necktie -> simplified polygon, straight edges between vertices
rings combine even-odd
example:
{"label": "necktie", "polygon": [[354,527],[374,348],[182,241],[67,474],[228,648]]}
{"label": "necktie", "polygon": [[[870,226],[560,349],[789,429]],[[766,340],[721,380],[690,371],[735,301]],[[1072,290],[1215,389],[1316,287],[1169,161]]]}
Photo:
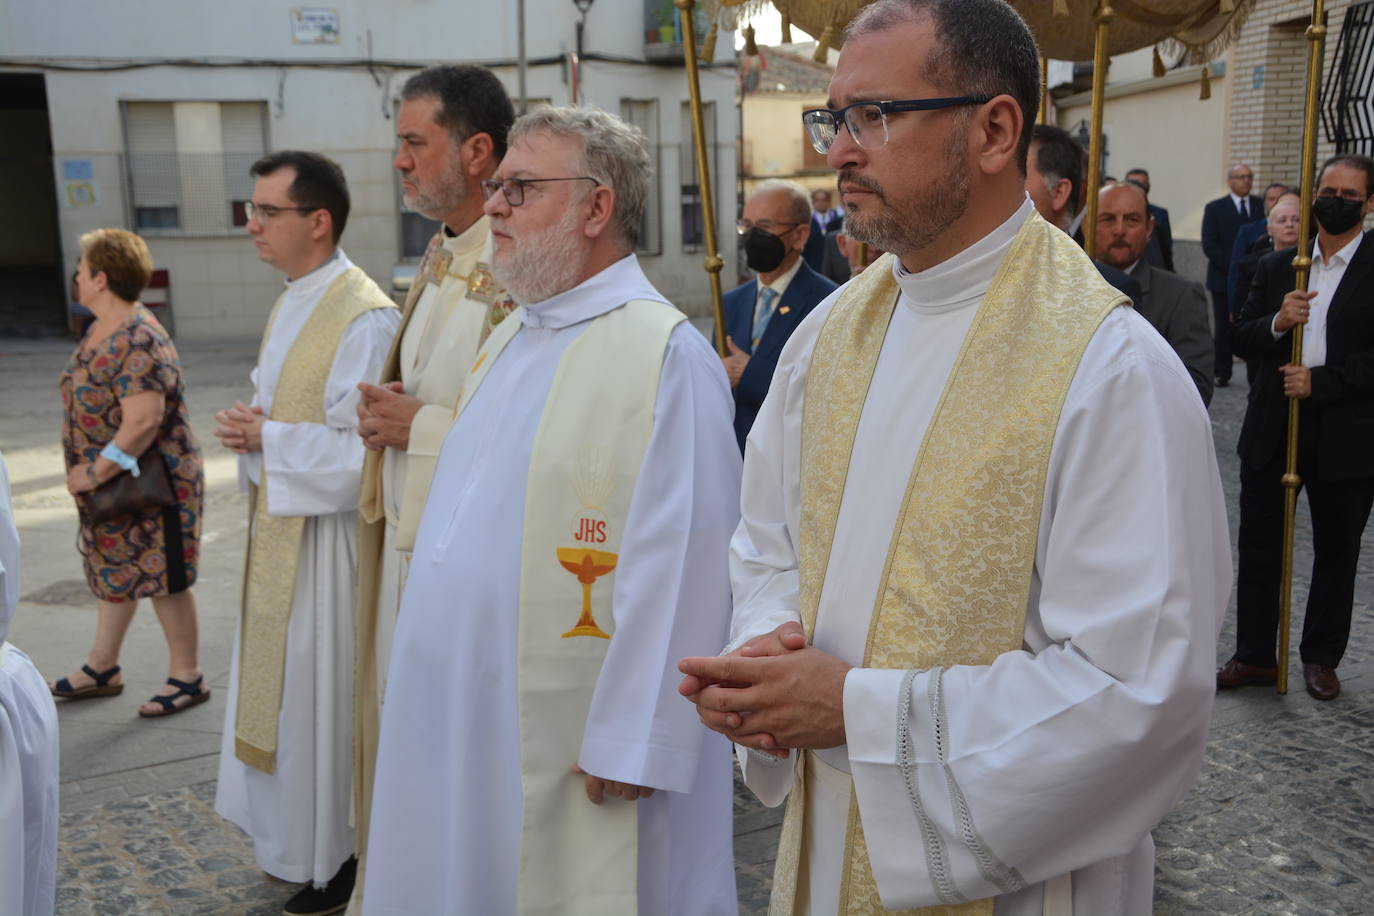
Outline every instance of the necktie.
{"label": "necktie", "polygon": [[1247,202],[1245,198],[1242,198],[1238,204],[1239,212],[1243,219],[1248,217],[1247,206]]}
{"label": "necktie", "polygon": [[770,287],[764,287],[757,302],[753,320],[752,348],[757,348],[774,310],[773,306],[778,296],[777,291]]}

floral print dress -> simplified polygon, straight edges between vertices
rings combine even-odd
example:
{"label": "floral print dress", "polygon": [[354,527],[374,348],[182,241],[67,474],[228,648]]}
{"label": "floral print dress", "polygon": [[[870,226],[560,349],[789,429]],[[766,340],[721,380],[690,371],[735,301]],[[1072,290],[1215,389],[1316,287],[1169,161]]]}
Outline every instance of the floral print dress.
{"label": "floral print dress", "polygon": [[174,506],[146,510],[131,516],[93,525],[87,521],[83,496],[76,497],[82,518],[77,546],[83,556],[86,576],[93,594],[103,601],[120,602],[173,594],[187,589],[195,582],[202,515],[204,483],[201,453],[190,428],[178,355],[164,328],[144,306],[138,303],[131,317],[104,341],[87,350],[83,340],[69,360],[59,380],[64,407],[63,450],[67,468],[96,459],[106,444],[113,440],[122,420],[121,399],[153,390],[165,395],[163,422],[151,447],[161,450],[177,501]]}

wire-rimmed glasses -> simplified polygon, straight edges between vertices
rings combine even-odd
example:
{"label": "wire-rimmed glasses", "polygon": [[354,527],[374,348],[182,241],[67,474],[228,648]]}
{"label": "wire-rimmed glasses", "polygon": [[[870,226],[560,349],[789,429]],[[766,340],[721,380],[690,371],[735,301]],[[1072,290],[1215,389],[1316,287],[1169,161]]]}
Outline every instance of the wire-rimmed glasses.
{"label": "wire-rimmed glasses", "polygon": [[524,203],[526,186],[537,183],[579,180],[591,181],[599,188],[602,184],[599,180],[589,176],[567,176],[561,177],[528,179],[508,178],[500,180],[492,179],[484,179],[479,182],[484,200],[489,200],[499,188],[510,207],[518,207]]}
{"label": "wire-rimmed glasses", "polygon": [[802,119],[813,148],[822,155],[827,154],[838,135],[840,125],[845,124],[858,147],[866,149],[876,149],[886,144],[889,140],[887,114],[896,112],[935,110],[958,106],[986,104],[992,97],[960,96],[917,100],[892,100],[857,102],[839,109],[818,108],[803,111]]}

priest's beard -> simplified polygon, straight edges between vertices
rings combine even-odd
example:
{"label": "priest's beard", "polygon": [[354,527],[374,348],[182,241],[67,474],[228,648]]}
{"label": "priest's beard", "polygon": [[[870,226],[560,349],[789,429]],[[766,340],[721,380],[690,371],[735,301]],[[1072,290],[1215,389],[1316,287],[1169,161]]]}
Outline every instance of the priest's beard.
{"label": "priest's beard", "polygon": [[965,212],[968,206],[969,180],[965,167],[952,143],[936,173],[938,177],[926,187],[904,196],[895,207],[883,188],[874,180],[849,171],[839,173],[839,183],[855,185],[873,193],[881,207],[877,212],[863,213],[851,208],[844,217],[844,231],[848,238],[899,255],[921,251],[945,233]]}
{"label": "priest's beard", "polygon": [[[493,276],[517,303],[525,305],[541,302],[574,286],[585,263],[586,256],[580,244],[582,237],[578,230],[582,218],[579,207],[570,206],[558,222],[541,231],[520,236],[512,234],[506,252],[493,251],[491,268]],[[509,233],[509,226],[502,220],[492,218],[492,227]]]}
{"label": "priest's beard", "polygon": [[404,176],[415,185],[415,190],[402,196],[406,207],[430,219],[440,219],[456,210],[467,198],[467,189],[463,180],[463,166],[460,150],[456,146],[452,151],[443,176],[423,185],[410,176]]}

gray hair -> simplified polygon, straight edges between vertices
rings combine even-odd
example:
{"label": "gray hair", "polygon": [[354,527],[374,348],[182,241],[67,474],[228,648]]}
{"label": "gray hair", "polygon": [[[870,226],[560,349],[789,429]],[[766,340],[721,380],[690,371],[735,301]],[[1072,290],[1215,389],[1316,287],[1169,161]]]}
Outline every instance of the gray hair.
{"label": "gray hair", "polygon": [[957,95],[993,97],[1003,94],[1011,96],[1022,110],[1023,122],[1016,160],[1023,175],[1040,100],[1039,56],[1035,40],[1024,20],[1005,0],[878,0],[863,8],[845,29],[845,41],[910,22],[930,21],[934,27],[936,45],[924,64],[923,75],[934,85]]}
{"label": "gray hair", "polygon": [[590,106],[541,106],[518,118],[510,130],[510,144],[530,134],[543,133],[579,139],[582,149],[581,171],[614,191],[614,205],[611,227],[616,237],[631,251],[638,245],[641,224],[649,189],[650,161],[643,134],[639,129],[600,109]]}
{"label": "gray hair", "polygon": [[756,186],[748,198],[753,199],[761,194],[782,192],[788,195],[789,217],[791,221],[804,225],[810,222],[812,210],[808,191],[797,182],[781,179],[766,179]]}

